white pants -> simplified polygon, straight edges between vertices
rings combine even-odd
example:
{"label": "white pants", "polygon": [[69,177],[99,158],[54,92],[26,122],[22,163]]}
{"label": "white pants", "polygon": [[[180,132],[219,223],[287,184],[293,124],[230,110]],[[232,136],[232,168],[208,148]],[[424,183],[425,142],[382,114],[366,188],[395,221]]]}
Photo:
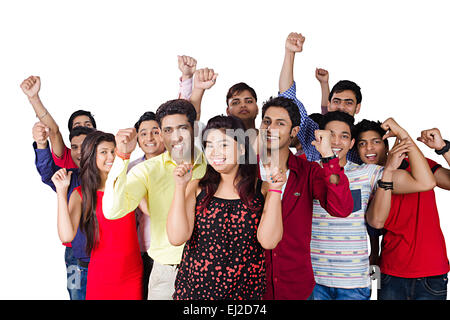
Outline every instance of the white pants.
{"label": "white pants", "polygon": [[148,293],[148,300],[173,300],[172,296],[175,291],[174,285],[178,270],[177,266],[163,265],[155,261],[154,261],[153,267],[150,275]]}

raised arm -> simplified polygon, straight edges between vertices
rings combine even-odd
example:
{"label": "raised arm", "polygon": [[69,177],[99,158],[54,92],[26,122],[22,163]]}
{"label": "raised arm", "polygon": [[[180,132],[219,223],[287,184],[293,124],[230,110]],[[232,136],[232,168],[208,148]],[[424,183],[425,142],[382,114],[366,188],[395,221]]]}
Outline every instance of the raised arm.
{"label": "raised arm", "polygon": [[78,228],[82,210],[82,203],[80,195],[76,192],[72,192],[68,205],[67,200],[67,194],[70,184],[72,172],[70,171],[67,173],[66,169],[61,169],[56,172],[52,178],[52,180],[56,188],[58,205],[57,227],[60,240],[64,243],[70,242],[75,238]]}
{"label": "raised arm", "polygon": [[308,117],[308,114],[303,104],[296,96],[296,86],[293,75],[294,60],[296,52],[301,52],[303,49],[303,44],[305,39],[301,34],[295,33],[290,33],[285,44],[285,55],[283,65],[280,73],[279,84],[279,96],[292,99],[297,106],[301,115],[300,128],[298,135],[297,135],[300,142],[309,161],[320,160],[320,155],[314,147],[312,147],[311,142],[315,140],[315,130],[319,129],[318,124]]}
{"label": "raised arm", "polygon": [[[443,156],[449,166],[450,164],[450,151],[449,153],[450,142],[443,139],[440,132],[437,128],[421,131],[421,137],[418,137],[417,140],[422,142],[430,148],[435,150],[438,154]],[[441,167],[434,171],[434,175],[436,180],[437,186],[446,190],[450,190],[450,170],[446,168]]]}
{"label": "raised arm", "polygon": [[281,93],[287,90],[293,85],[294,79],[293,71],[294,67],[295,54],[298,52],[302,52],[305,39],[300,33],[296,33],[292,32],[288,36],[285,43],[285,54],[279,80],[279,92]]}
{"label": "raised arm", "polygon": [[330,93],[329,82],[329,74],[327,70],[319,68],[316,68],[315,74],[316,78],[319,82],[321,87],[321,114],[324,114],[328,112],[328,98]]}
{"label": "raised arm", "polygon": [[136,147],[137,141],[137,136],[135,128],[120,129],[115,137],[116,141],[116,156],[113,165],[108,175],[105,185],[105,189],[102,204],[103,212],[106,219],[118,219],[126,215],[137,208],[142,199],[147,193],[147,186],[149,185],[147,167],[143,167],[144,163],[140,163],[127,174],[127,169],[131,154]]}
{"label": "raised arm", "polygon": [[182,55],[184,56],[177,56],[178,60],[178,67],[182,74],[180,80],[180,89],[178,97],[179,99],[183,99],[190,100],[192,93],[192,84],[193,76],[195,72],[197,63],[196,59],[188,56]]}
{"label": "raised arm", "polygon": [[48,111],[44,106],[39,96],[39,94],[41,83],[40,78],[36,76],[31,76],[24,80],[20,86],[22,90],[27,97],[33,108],[36,115],[39,119],[49,130],[49,135],[52,146],[53,153],[58,157],[62,157],[65,146],[63,139],[58,126],[56,122]]}
{"label": "raised arm", "polygon": [[194,106],[197,113],[197,118],[195,119],[199,122],[201,113],[201,104],[203,96],[205,91],[211,88],[215,84],[218,74],[212,69],[206,68],[196,70],[194,78],[194,85],[190,101]]}
{"label": "raised arm", "polygon": [[259,242],[264,249],[270,250],[274,249],[282,238],[283,234],[282,206],[281,202],[282,188],[287,181],[286,172],[281,172],[278,168],[274,168],[271,171],[270,178],[267,182],[263,182],[262,188],[262,192],[265,197],[265,202],[263,211],[257,232],[257,237]]}
{"label": "raised arm", "polygon": [[171,244],[175,246],[180,246],[190,239],[193,231],[195,215],[196,191],[198,184],[198,180],[191,181],[193,165],[191,164],[180,164],[175,169],[173,173],[175,182],[175,190],[171,206],[168,215],[166,227],[168,239]]}
{"label": "raised arm", "polygon": [[390,137],[397,137],[401,142],[405,141],[409,141],[411,144],[408,150],[408,157],[410,164],[411,174],[404,170],[396,170],[393,174],[392,178],[393,184],[393,192],[397,194],[413,193],[427,191],[433,189],[436,185],[436,181],[427,161],[420,150],[411,138],[406,130],[399,126],[399,125],[393,118],[389,118],[382,123],[381,127],[387,131],[383,139]]}
{"label": "raised arm", "polygon": [[393,188],[385,184],[393,184],[393,178],[394,174],[398,169],[406,155],[411,150],[412,144],[410,140],[401,141],[397,139],[394,145],[389,152],[385,167],[382,174],[381,180],[382,184],[377,189],[374,196],[371,201],[365,216],[368,224],[376,229],[382,229],[387,218],[388,218],[391,206],[391,199]]}
{"label": "raised arm", "polygon": [[[334,157],[333,159],[322,160],[322,169],[316,163],[312,164],[317,168],[313,168],[314,172],[311,176],[313,180],[313,197],[319,200],[321,205],[330,215],[338,217],[347,217],[353,211],[353,202],[348,179],[344,172],[344,169],[340,166],[338,157]],[[331,131],[327,130],[316,130],[315,133],[316,140],[311,142],[318,151],[323,159],[333,157],[334,155],[331,148]]]}

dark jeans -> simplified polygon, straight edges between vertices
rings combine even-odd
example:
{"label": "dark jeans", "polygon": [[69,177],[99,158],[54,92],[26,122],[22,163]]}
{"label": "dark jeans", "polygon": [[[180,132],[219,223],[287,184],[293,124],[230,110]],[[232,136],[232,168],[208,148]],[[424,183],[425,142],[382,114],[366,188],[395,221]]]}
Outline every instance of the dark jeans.
{"label": "dark jeans", "polygon": [[143,296],[144,300],[147,300],[148,294],[148,290],[149,280],[151,272],[153,265],[153,260],[146,252],[142,253],[141,254],[141,255],[143,263],[143,270],[144,268],[143,277]]}
{"label": "dark jeans", "polygon": [[73,255],[73,249],[70,247],[66,247],[65,254],[65,258],[67,277],[67,288],[71,300],[85,300],[86,293],[86,289],[87,277],[88,268],[83,267],[78,265],[78,261]]}
{"label": "dark jeans", "polygon": [[381,273],[381,281],[380,288],[378,291],[378,300],[446,300],[447,294],[447,290],[448,278],[447,274],[420,278],[401,278]]}

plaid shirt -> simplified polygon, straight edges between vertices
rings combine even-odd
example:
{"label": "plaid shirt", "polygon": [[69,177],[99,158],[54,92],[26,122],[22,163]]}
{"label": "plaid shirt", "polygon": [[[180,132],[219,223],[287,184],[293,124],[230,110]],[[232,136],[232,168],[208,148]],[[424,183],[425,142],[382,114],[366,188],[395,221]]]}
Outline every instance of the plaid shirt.
{"label": "plaid shirt", "polygon": [[[311,143],[315,140],[315,130],[319,130],[319,125],[311,119],[310,119],[304,106],[301,101],[297,99],[296,94],[296,85],[295,80],[291,87],[283,93],[279,93],[279,96],[291,99],[298,107],[301,117],[300,125],[300,129],[298,135],[299,140],[306,155],[308,161],[316,161],[321,159],[321,155]],[[351,149],[347,154],[347,160],[358,164],[362,164],[356,149]]]}

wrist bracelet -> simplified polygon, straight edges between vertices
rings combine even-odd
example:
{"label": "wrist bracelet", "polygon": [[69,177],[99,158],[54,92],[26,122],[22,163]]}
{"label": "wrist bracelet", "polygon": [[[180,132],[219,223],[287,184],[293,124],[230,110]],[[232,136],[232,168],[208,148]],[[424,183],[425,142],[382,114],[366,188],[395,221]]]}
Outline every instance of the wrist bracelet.
{"label": "wrist bracelet", "polygon": [[328,157],[322,157],[321,160],[322,163],[327,163],[333,159],[338,157],[337,156],[337,155],[333,154],[335,155]]}
{"label": "wrist bracelet", "polygon": [[124,160],[126,160],[130,159],[131,153],[122,153],[116,150],[116,152],[115,152],[118,157]]}
{"label": "wrist bracelet", "polygon": [[379,185],[377,186],[386,190],[391,190],[395,189],[393,187],[393,182],[385,182],[381,180],[378,180],[377,185]]}
{"label": "wrist bracelet", "polygon": [[280,190],[272,189],[267,190],[269,191],[276,192],[282,194],[282,191]]}
{"label": "wrist bracelet", "polygon": [[442,149],[438,150],[435,150],[435,153],[439,155],[443,155],[444,154],[450,150],[450,142],[448,140],[444,140],[445,144],[445,145]]}

